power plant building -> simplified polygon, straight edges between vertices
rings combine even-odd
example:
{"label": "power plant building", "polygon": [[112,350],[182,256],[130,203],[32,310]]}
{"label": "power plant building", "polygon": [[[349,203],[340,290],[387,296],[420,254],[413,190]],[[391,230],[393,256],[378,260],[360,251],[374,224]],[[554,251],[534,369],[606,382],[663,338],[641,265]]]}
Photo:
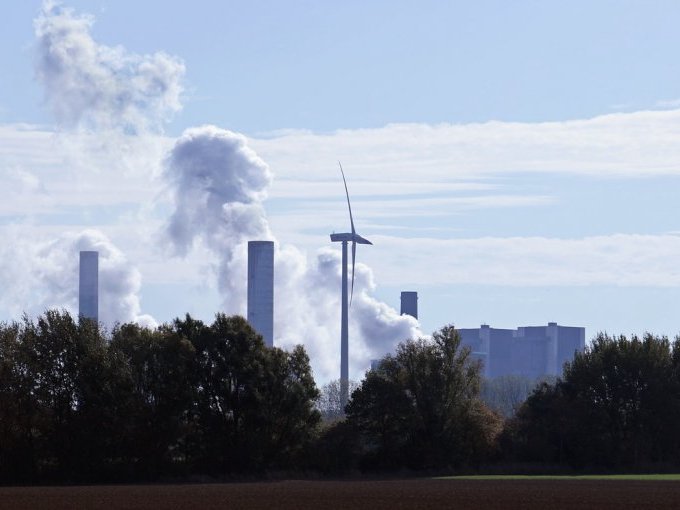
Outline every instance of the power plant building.
{"label": "power plant building", "polygon": [[485,325],[472,329],[458,329],[463,345],[470,348],[474,358],[482,361],[484,377],[491,378],[506,375],[520,375],[533,379],[547,375],[561,375],[564,364],[572,360],[576,352],[581,352],[585,347],[585,328],[560,326],[552,322],[545,326],[530,326],[514,329],[498,329]]}
{"label": "power plant building", "polygon": [[270,241],[249,241],[248,246],[248,262],[247,313],[247,319],[251,326],[263,337],[265,344],[269,347],[273,347],[274,269],[274,243]]}
{"label": "power plant building", "polygon": [[418,296],[417,292],[413,291],[401,291],[401,307],[400,311],[401,315],[406,314],[418,319]]}
{"label": "power plant building", "polygon": [[80,251],[79,266],[79,317],[98,321],[98,251]]}

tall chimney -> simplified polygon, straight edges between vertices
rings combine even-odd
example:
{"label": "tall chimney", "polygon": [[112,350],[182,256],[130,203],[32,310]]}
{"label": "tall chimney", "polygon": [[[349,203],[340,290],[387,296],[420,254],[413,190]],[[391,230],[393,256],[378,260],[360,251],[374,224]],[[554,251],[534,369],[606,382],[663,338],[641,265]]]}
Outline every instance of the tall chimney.
{"label": "tall chimney", "polygon": [[409,315],[417,319],[418,317],[418,305],[417,307],[418,297],[417,292],[413,291],[402,291],[401,294],[401,314],[404,315],[404,314]]}
{"label": "tall chimney", "polygon": [[274,243],[270,241],[249,241],[248,246],[248,270],[247,309],[247,319],[251,326],[263,337],[265,344],[269,347],[273,347],[273,315],[274,299],[273,295],[274,273]]}
{"label": "tall chimney", "polygon": [[79,280],[79,317],[90,319],[98,323],[98,251],[80,251]]}

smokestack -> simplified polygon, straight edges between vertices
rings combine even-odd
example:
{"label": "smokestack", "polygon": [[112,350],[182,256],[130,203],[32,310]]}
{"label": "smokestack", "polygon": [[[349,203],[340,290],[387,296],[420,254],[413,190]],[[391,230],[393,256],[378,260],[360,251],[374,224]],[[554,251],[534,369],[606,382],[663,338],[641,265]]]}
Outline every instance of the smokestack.
{"label": "smokestack", "polygon": [[98,251],[80,251],[79,282],[79,317],[90,319],[98,323]]}
{"label": "smokestack", "polygon": [[263,336],[265,344],[269,347],[273,347],[273,308],[274,304],[273,293],[274,269],[274,243],[270,241],[248,241],[248,278],[247,301],[247,320],[256,331]]}
{"label": "smokestack", "polygon": [[401,315],[409,315],[417,319],[418,317],[418,308],[417,304],[418,298],[417,292],[413,291],[402,291],[401,294]]}

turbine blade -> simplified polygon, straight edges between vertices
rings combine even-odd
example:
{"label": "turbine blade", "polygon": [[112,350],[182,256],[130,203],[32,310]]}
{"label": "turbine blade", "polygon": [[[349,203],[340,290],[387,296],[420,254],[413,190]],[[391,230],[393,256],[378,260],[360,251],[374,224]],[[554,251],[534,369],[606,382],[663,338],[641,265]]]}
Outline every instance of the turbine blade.
{"label": "turbine blade", "polygon": [[352,303],[353,295],[353,291],[355,275],[355,264],[356,248],[357,244],[356,242],[352,242],[352,276],[351,287],[350,304],[350,308]]}
{"label": "turbine blade", "polygon": [[340,162],[338,161],[340,168],[345,188],[348,205],[349,212],[351,225],[351,230],[352,234],[355,234],[355,229],[353,221],[351,206],[348,191],[343,169]]}

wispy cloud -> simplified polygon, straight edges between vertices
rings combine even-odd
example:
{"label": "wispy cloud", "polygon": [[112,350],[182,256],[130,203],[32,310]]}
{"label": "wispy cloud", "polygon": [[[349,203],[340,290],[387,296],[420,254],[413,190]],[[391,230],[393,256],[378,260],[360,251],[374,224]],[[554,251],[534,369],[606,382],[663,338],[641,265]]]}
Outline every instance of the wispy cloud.
{"label": "wispy cloud", "polygon": [[150,55],[138,55],[127,51],[120,47],[110,47],[98,43],[91,37],[91,29],[95,18],[87,14],[79,15],[72,9],[53,1],[46,1],[34,23],[37,40],[37,77],[45,85],[46,99],[59,123],[69,127],[79,126],[96,129],[122,128],[127,131],[158,129],[167,118],[181,108],[180,97],[182,91],[181,80],[185,71],[184,64],[176,57],[160,52]]}
{"label": "wispy cloud", "polygon": [[677,99],[665,100],[660,100],[655,103],[656,107],[673,109],[680,108],[680,98],[675,98]]}
{"label": "wispy cloud", "polygon": [[438,239],[418,237],[373,236],[374,243],[381,246],[379,257],[368,250],[363,254],[365,262],[375,267],[376,277],[384,284],[454,285],[459,284],[474,284],[512,286],[572,286],[595,285],[667,287],[680,285],[680,235],[635,235],[613,234],[613,235],[566,239],[537,237],[493,237],[458,239]]}
{"label": "wispy cloud", "polygon": [[680,110],[669,110],[611,114],[583,120],[535,123],[492,122],[477,124],[397,124],[375,129],[342,130],[329,134],[319,134],[294,132],[273,138],[251,140],[252,145],[270,165],[274,173],[288,179],[309,180],[324,180],[336,172],[336,160],[340,158],[349,175],[358,180],[390,182],[393,188],[400,185],[406,193],[412,181],[450,183],[465,179],[475,180],[524,172],[539,173],[562,173],[611,177],[633,177],[655,175],[680,174]]}

